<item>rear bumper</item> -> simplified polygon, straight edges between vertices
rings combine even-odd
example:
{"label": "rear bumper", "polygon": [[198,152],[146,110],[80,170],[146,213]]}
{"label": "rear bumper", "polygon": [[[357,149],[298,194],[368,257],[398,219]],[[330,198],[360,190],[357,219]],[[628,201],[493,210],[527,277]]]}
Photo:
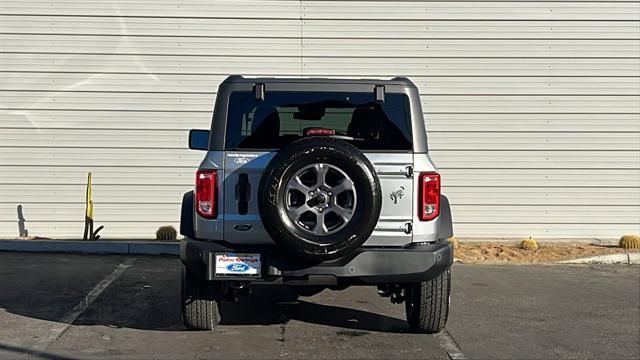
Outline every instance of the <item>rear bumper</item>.
{"label": "rear bumper", "polygon": [[[239,246],[222,242],[204,241],[188,239],[181,241],[181,261],[194,273],[208,280],[235,280],[266,284],[305,285],[358,285],[417,282],[432,279],[447,269],[453,262],[453,252],[449,243],[429,244],[420,244],[402,248],[362,248],[344,258],[318,263],[311,263],[291,260],[275,246]],[[262,278],[219,278],[214,276],[214,254],[218,252],[257,253],[262,254]]]}

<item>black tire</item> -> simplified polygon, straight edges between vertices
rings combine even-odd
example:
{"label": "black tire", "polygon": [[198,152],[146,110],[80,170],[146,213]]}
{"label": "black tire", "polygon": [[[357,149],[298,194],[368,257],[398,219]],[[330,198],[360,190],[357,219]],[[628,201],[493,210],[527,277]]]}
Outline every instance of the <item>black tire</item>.
{"label": "black tire", "polygon": [[426,333],[433,334],[441,332],[444,328],[447,321],[450,305],[451,277],[451,269],[449,268],[435,278],[428,281],[424,281],[406,286],[405,291],[405,304],[407,321],[412,331],[420,333]]}
{"label": "black tire", "polygon": [[322,286],[290,286],[289,288],[299,296],[304,297],[310,297],[318,294],[325,290],[326,288]]}
{"label": "black tire", "polygon": [[182,289],[181,293],[182,299],[182,311],[184,324],[188,329],[199,330],[213,330],[219,323],[221,317],[220,313],[221,307],[221,299],[219,295],[219,284],[208,282],[198,277],[192,273],[182,264]]}
{"label": "black tire", "polygon": [[[266,230],[276,243],[280,245],[292,255],[313,261],[323,261],[345,256],[363,244],[370,235],[378,221],[382,199],[379,181],[372,164],[356,147],[344,141],[327,137],[307,137],[294,142],[284,148],[271,160],[262,177],[260,184],[258,203],[261,217]],[[297,171],[312,163],[325,163],[339,168],[350,177],[357,192],[357,201],[352,217],[343,228],[334,233],[321,236],[308,233],[301,230],[288,217],[285,207],[286,184]]]}

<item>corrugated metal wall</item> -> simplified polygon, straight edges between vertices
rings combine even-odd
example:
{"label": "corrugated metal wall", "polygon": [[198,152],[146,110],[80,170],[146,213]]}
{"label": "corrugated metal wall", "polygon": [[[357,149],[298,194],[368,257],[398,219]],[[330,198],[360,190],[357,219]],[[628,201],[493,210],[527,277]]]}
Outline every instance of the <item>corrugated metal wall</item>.
{"label": "corrugated metal wall", "polygon": [[78,1],[1,0],[0,11],[0,238],[18,235],[17,205],[21,203],[30,235],[77,238],[82,233],[85,172],[93,170],[96,223],[105,225],[103,237],[152,237],[158,225],[178,223],[180,195],[191,187],[194,169],[203,154],[186,149],[187,129],[208,127],[218,83],[229,74],[262,75],[369,77],[409,76],[422,91],[433,158],[440,167],[453,208],[458,236],[614,237],[640,229],[640,3],[636,1],[474,1],[224,1],[192,0]]}

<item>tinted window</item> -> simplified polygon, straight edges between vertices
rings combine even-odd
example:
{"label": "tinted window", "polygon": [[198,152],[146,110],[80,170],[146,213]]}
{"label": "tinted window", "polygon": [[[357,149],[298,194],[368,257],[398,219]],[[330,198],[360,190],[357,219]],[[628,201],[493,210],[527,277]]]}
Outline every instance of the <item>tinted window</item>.
{"label": "tinted window", "polygon": [[408,96],[402,94],[386,93],[384,103],[375,103],[374,93],[306,92],[267,92],[264,101],[256,100],[253,92],[233,92],[230,97],[226,144],[226,149],[276,149],[311,133],[310,129],[334,130],[337,136],[342,136],[358,148],[365,150],[411,150],[410,112]]}

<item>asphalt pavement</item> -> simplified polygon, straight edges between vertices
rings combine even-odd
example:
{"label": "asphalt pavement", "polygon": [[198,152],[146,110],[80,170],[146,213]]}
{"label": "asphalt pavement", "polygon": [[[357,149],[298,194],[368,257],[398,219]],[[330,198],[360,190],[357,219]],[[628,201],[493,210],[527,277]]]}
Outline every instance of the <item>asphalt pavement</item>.
{"label": "asphalt pavement", "polygon": [[580,265],[518,266],[454,265],[452,307],[446,333],[437,336],[409,333],[404,318],[404,307],[377,296],[375,288],[353,287],[344,291],[325,291],[312,297],[298,297],[286,288],[256,287],[253,297],[242,297],[238,303],[225,303],[222,325],[214,332],[187,331],[182,327],[180,311],[180,266],[178,258],[116,255],[105,256],[0,252],[0,358],[66,359],[175,358],[292,358],[378,358],[483,359],[506,358],[529,359],[640,359],[640,267],[625,265]]}

